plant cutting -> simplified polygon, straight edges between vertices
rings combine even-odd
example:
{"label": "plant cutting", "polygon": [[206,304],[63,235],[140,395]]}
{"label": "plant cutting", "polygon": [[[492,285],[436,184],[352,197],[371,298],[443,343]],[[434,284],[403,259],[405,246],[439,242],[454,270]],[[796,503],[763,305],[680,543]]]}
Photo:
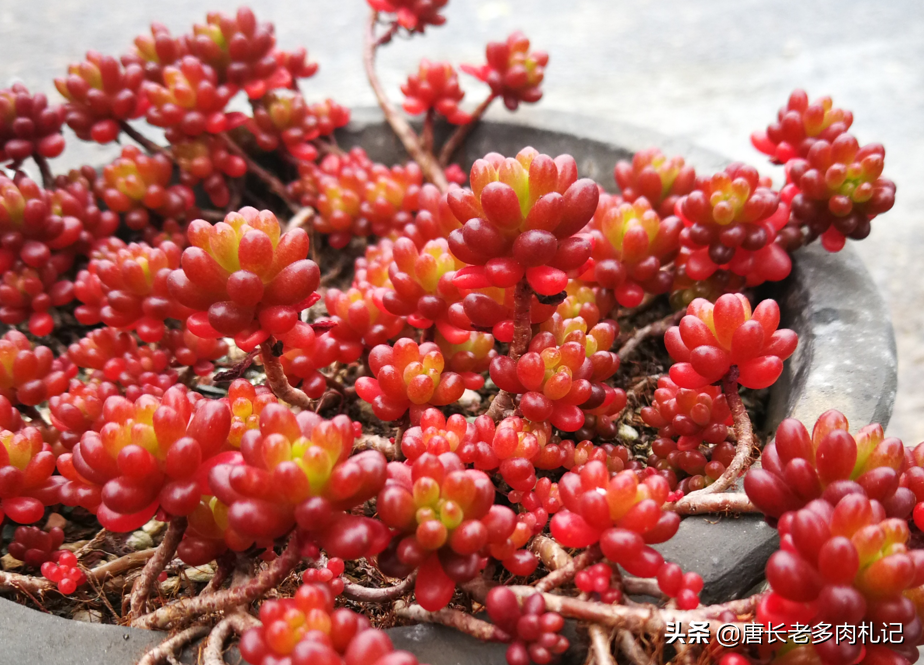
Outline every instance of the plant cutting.
{"label": "plant cutting", "polygon": [[[20,601],[66,617],[87,606],[105,622],[170,632],[141,662],[170,662],[198,640],[202,662],[220,665],[232,640],[249,665],[355,664],[414,665],[417,656],[395,648],[387,627],[432,622],[505,646],[508,665],[553,663],[572,646],[563,632],[570,619],[598,664],[700,659],[723,662],[899,663],[917,660],[924,563],[914,537],[924,524],[924,451],[906,449],[874,423],[855,430],[833,409],[812,425],[787,418],[767,441],[758,427],[767,395],[801,342],[781,321],[780,306],[754,289],[789,277],[793,252],[816,240],[830,253],[869,235],[874,218],[892,208],[896,185],[882,177],[885,150],[851,135],[852,114],[797,90],[753,145],[782,167],[782,189],[743,163],[707,174],[654,148],[612,165],[617,194],[581,174],[573,154],[549,155],[527,145],[512,154],[488,152],[465,169],[453,160],[488,108],[500,101],[510,110],[539,101],[548,57],[519,32],[486,47],[486,63],[459,68],[488,87],[477,107],[466,102],[463,81],[451,63],[424,60],[403,86],[400,106],[376,76],[376,53],[400,36],[417,38],[443,24],[442,1],[371,0],[363,56],[368,81],[408,161],[384,165],[337,142],[350,110],[300,91],[317,69],[304,50],[284,51],[251,10],[213,14],[179,37],[158,23],[120,58],[91,52],[57,81],[61,105],[18,85],[0,93],[0,147],[6,162],[0,205],[0,319],[10,328],[0,341],[0,516],[13,525],[0,588]],[[656,549],[676,536],[684,515],[703,513],[761,513],[782,537],[766,568],[767,588],[741,600],[703,606],[704,579]],[[114,163],[55,175],[52,162],[65,148],[65,125],[81,140],[125,143]],[[716,639],[721,625],[760,627],[765,639],[730,646]],[[713,634],[703,642],[668,640],[679,629],[707,626]],[[853,627],[854,640],[822,639],[824,625]],[[248,101],[248,112],[231,110],[235,98]]]}

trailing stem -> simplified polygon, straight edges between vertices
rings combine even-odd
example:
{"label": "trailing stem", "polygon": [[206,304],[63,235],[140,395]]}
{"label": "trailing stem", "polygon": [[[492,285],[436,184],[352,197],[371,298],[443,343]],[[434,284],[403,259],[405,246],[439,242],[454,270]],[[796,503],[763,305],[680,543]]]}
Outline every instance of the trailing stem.
{"label": "trailing stem", "polygon": [[622,362],[634,354],[642,342],[651,337],[662,337],[670,327],[678,323],[684,314],[684,310],[669,315],[644,327],[637,329],[632,335],[620,348],[617,353]]}
{"label": "trailing stem", "polygon": [[302,391],[290,385],[278,357],[274,354],[272,337],[260,343],[260,355],[263,363],[268,385],[277,398],[291,405],[304,410],[310,409],[312,404],[310,398]]}
{"label": "trailing stem", "polygon": [[546,592],[559,587],[571,581],[579,571],[601,560],[603,555],[599,545],[593,545],[580,554],[574,557],[572,561],[554,571],[537,582],[534,588],[539,591]]}
{"label": "trailing stem", "polygon": [[47,160],[43,155],[37,153],[33,153],[32,157],[39,169],[42,179],[44,189],[49,190],[54,188],[54,177]]}
{"label": "trailing stem", "polygon": [[232,551],[229,551],[218,557],[216,570],[212,578],[202,590],[201,595],[206,595],[219,590],[235,569],[237,561],[237,554]]}
{"label": "trailing stem", "polygon": [[150,154],[161,154],[167,157],[174,162],[172,154],[169,150],[161,146],[149,139],[139,132],[127,121],[121,120],[119,124],[121,130]]}
{"label": "trailing stem", "polygon": [[737,440],[735,456],[724,473],[710,485],[700,490],[691,493],[675,504],[680,506],[689,505],[701,500],[702,495],[723,492],[734,484],[740,476],[746,471],[750,464],[751,451],[755,446],[755,440],[751,422],[738,391],[738,367],[733,365],[723,379],[723,390],[734,420],[734,429]]}
{"label": "trailing stem", "polygon": [[408,122],[389,101],[375,70],[376,51],[380,45],[389,41],[393,31],[386,33],[388,39],[376,38],[375,31],[378,13],[373,9],[368,20],[364,40],[363,61],[367,77],[386,119],[412,159],[418,163],[426,180],[434,184],[443,192],[448,191],[448,183],[442,169],[433,154],[423,149],[420,139]]}
{"label": "trailing stem", "polygon": [[428,109],[425,116],[421,138],[422,149],[427,152],[433,154],[434,129],[435,113],[433,109]]}
{"label": "trailing stem", "polygon": [[664,505],[664,510],[672,510],[682,515],[691,515],[715,513],[750,513],[759,512],[757,508],[744,493],[716,493],[703,495],[699,492],[694,492],[673,504]]}
{"label": "trailing stem", "polygon": [[664,597],[659,587],[656,579],[649,578],[623,577],[621,581],[621,586],[624,592],[629,595],[642,595],[654,598],[660,598]]}
{"label": "trailing stem", "polygon": [[476,618],[462,611],[446,608],[433,612],[427,611],[417,604],[408,605],[400,601],[394,608],[395,616],[423,623],[434,623],[453,628],[483,641],[492,641],[503,642],[509,640],[509,636],[495,625]]}
{"label": "trailing stem", "polygon": [[611,646],[612,642],[612,631],[605,628],[598,624],[590,624],[588,627],[588,633],[590,637],[591,647],[593,657],[595,665],[616,665],[612,652]]}
{"label": "trailing stem", "polygon": [[[133,552],[122,557],[100,565],[86,572],[88,580],[97,583],[102,583],[126,571],[142,565],[153,557],[157,551],[157,547],[145,550]],[[56,584],[46,578],[0,571],[0,592],[13,591],[19,591],[30,594],[41,594],[58,589]]]}
{"label": "trailing stem", "polygon": [[398,461],[403,460],[404,456],[402,451],[401,446],[405,433],[410,426],[410,417],[409,413],[405,413],[397,422],[396,430],[394,440],[395,454]]}
{"label": "trailing stem", "polygon": [[529,544],[529,548],[551,572],[569,565],[574,559],[560,545],[551,538],[539,535],[533,538]]}
{"label": "trailing stem", "polygon": [[644,651],[639,644],[638,641],[632,633],[626,630],[618,630],[616,636],[616,642],[620,650],[628,659],[634,665],[647,665],[651,662],[651,658]]}
{"label": "trailing stem", "polygon": [[[645,633],[659,635],[664,633],[667,623],[677,623],[687,626],[694,621],[706,621],[710,623],[710,629],[716,631],[723,622],[716,618],[708,616],[701,610],[687,610],[661,609],[653,606],[639,605],[633,606],[613,605],[606,603],[590,601],[543,592],[547,611],[556,612],[567,618],[571,618],[628,630],[635,634]],[[536,587],[516,585],[508,587],[519,597],[524,599],[536,593]],[[739,630],[743,630],[743,624],[738,624]]]}
{"label": "trailing stem", "polygon": [[459,149],[473,129],[479,122],[490,105],[498,97],[492,92],[474,111],[469,122],[458,126],[442,147],[439,154],[439,165],[444,168],[448,165],[456,151]]}
{"label": "trailing stem", "polygon": [[130,609],[132,617],[139,617],[145,613],[150,593],[158,577],[169,562],[173,559],[187,526],[187,517],[178,517],[171,520],[162,541],[154,554],[147,562],[132,588]]}
{"label": "trailing stem", "polygon": [[532,330],[530,316],[531,301],[533,292],[528,282],[524,276],[517,285],[514,297],[514,326],[513,337],[508,355],[512,360],[516,361],[527,351],[529,343],[532,337]]}
{"label": "trailing stem", "polygon": [[202,665],[225,665],[224,652],[225,644],[234,633],[240,635],[250,628],[259,625],[259,621],[251,615],[241,612],[227,616],[214,627],[209,635],[202,652]]}
{"label": "trailing stem", "polygon": [[286,232],[293,229],[303,227],[308,227],[313,231],[313,219],[315,215],[315,210],[309,206],[303,207],[290,218],[286,225],[285,230]]}
{"label": "trailing stem", "polygon": [[274,174],[261,166],[242,148],[237,144],[231,136],[223,132],[220,135],[228,149],[236,155],[240,157],[246,162],[248,171],[252,173],[260,179],[274,193],[284,202],[291,212],[296,214],[300,212],[300,207],[291,199],[285,186]]}
{"label": "trailing stem", "polygon": [[158,552],[158,548],[151,548],[149,549],[133,552],[117,559],[100,565],[89,571],[88,578],[98,583],[102,583],[126,571],[133,569],[146,562],[151,560]]}
{"label": "trailing stem", "polygon": [[162,662],[177,662],[175,657],[189,644],[199,639],[207,634],[210,630],[208,626],[201,625],[197,625],[186,629],[169,638],[143,656],[139,661],[137,665],[157,665]]}
{"label": "trailing stem", "polygon": [[[527,351],[529,343],[532,337],[532,329],[530,317],[532,290],[524,276],[517,285],[514,296],[514,327],[513,336],[509,349],[508,356],[515,362]],[[505,417],[513,408],[513,397],[504,390],[499,390],[486,414],[497,422]]]}
{"label": "trailing stem", "polygon": [[418,571],[414,571],[406,578],[393,586],[380,588],[366,587],[358,584],[348,583],[344,584],[343,596],[354,601],[374,603],[379,603],[388,602],[400,598],[408,593],[414,585]]}
{"label": "trailing stem", "polygon": [[56,589],[56,584],[42,577],[13,573],[4,571],[0,571],[0,592],[11,591],[17,591],[31,595],[34,594],[39,594]]}
{"label": "trailing stem", "polygon": [[132,626],[149,629],[165,629],[173,625],[187,623],[204,614],[213,613],[248,604],[259,598],[270,589],[281,583],[297,564],[300,559],[297,537],[293,536],[282,554],[258,575],[244,584],[225,590],[189,598],[184,598],[175,603],[160,608],[134,621]]}

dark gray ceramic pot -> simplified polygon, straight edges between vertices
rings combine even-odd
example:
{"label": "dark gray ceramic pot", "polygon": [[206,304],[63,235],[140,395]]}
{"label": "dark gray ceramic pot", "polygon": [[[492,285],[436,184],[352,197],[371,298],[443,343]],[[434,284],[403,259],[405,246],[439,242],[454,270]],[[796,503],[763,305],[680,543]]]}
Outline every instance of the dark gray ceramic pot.
{"label": "dark gray ceramic pot", "polygon": [[[793,274],[772,293],[781,303],[784,325],[799,333],[800,347],[787,363],[783,378],[773,387],[767,430],[789,415],[811,424],[827,408],[839,408],[854,426],[889,421],[896,388],[896,349],[888,312],[860,259],[849,249],[830,255],[816,245],[795,253]],[[459,160],[464,168],[491,150],[511,156],[527,145],[554,156],[566,152],[575,155],[581,174],[610,185],[614,163],[647,146],[658,146],[667,154],[681,154],[702,173],[722,169],[728,160],[683,142],[637,128],[569,114],[524,110],[483,122],[469,138]],[[46,665],[132,665],[144,652],[163,639],[162,633],[69,621],[0,599],[0,665],[35,663]],[[764,564],[776,546],[776,532],[754,515],[737,518],[691,517],[684,520],[677,536],[661,548],[666,557],[705,578],[704,603],[739,597],[762,578]],[[414,652],[422,662],[434,665],[505,664],[503,645],[485,645],[452,630],[437,626],[424,625],[390,630],[396,646]],[[359,110],[340,139],[343,145],[362,145],[373,160],[391,164],[406,157],[377,110]]]}

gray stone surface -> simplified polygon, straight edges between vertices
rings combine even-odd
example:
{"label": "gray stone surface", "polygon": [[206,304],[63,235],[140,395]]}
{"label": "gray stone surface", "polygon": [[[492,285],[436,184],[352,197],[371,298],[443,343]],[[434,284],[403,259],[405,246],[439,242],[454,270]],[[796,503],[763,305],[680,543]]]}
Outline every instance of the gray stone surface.
{"label": "gray stone surface", "polygon": [[36,611],[5,599],[0,599],[0,665],[25,665],[33,663],[45,665],[132,665],[147,651],[164,639],[162,634],[144,630],[123,628],[117,626],[76,622]]}
{"label": "gray stone surface", "polygon": [[[435,665],[507,665],[506,656],[507,645],[496,643],[483,643],[453,629],[433,624],[420,625],[394,628],[389,630],[389,634],[396,648],[409,651],[415,654],[420,662]],[[567,621],[562,633],[568,638],[571,645],[558,662],[561,665],[581,665],[585,662],[587,649],[586,636],[578,633],[575,622]]]}
{"label": "gray stone surface", "polygon": [[680,563],[685,572],[697,572],[704,578],[704,588],[700,596],[702,604],[710,604],[745,597],[750,589],[764,578],[765,564],[772,553],[778,549],[779,539],[777,531],[756,515],[744,515],[739,517],[721,516],[690,516],[683,520],[677,533],[669,542],[656,546],[666,560]]}
{"label": "gray stone surface", "polygon": [[769,431],[785,417],[792,416],[812,424],[821,413],[836,405],[855,426],[872,422],[888,424],[895,396],[897,373],[894,337],[885,303],[877,297],[878,293],[855,252],[849,247],[836,257],[816,245],[797,252],[793,273],[779,297],[783,315],[781,325],[794,329],[800,334],[800,344],[786,368],[779,384],[773,391],[768,416]]}

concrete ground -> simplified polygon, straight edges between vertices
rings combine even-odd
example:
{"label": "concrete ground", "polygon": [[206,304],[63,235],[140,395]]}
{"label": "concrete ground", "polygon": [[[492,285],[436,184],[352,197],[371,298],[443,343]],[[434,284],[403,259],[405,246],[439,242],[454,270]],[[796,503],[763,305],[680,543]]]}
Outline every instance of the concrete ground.
{"label": "concrete ground", "polygon": [[[423,39],[399,41],[381,53],[380,66],[384,82],[398,99],[398,87],[421,57],[476,63],[483,61],[484,44],[519,28],[551,56],[541,106],[628,122],[680,136],[756,166],[779,181],[782,175],[750,147],[749,134],[770,122],[795,86],[805,88],[812,97],[830,94],[837,105],[854,111],[854,131],[862,142],[882,142],[887,148],[885,175],[898,183],[896,208],[874,223],[871,237],[855,245],[891,308],[899,349],[899,396],[888,432],[912,445],[924,439],[924,387],[919,377],[924,369],[924,285],[919,273],[924,240],[924,91],[920,63],[924,58],[924,4],[917,0],[860,1],[804,0],[713,0],[707,4],[676,0],[570,0],[451,0],[445,12],[449,22]],[[213,9],[232,11],[238,5],[220,0],[166,0],[146,4],[115,0],[42,0],[0,3],[0,81],[16,78],[55,97],[52,81],[87,49],[116,54],[124,52],[153,19],[180,33]],[[362,74],[360,50],[366,3],[362,0],[264,0],[253,5],[261,19],[274,21],[281,47],[304,45],[321,65],[320,73],[302,87],[309,99],[330,96],[349,106],[374,103]],[[53,164],[59,169],[85,163],[98,163],[113,151],[70,141],[70,150]],[[480,101],[485,87],[466,76],[470,104]]]}

